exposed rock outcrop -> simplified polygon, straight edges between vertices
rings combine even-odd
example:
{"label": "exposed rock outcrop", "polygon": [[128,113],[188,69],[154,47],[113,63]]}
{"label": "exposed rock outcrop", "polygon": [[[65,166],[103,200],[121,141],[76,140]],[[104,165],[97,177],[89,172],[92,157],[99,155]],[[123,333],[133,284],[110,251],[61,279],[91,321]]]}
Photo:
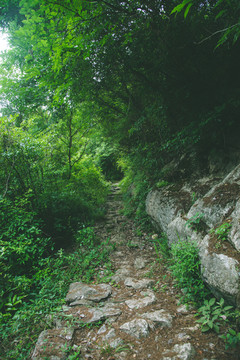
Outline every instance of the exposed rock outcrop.
{"label": "exposed rock outcrop", "polygon": [[[210,177],[206,177],[187,183],[179,185],[169,185],[159,190],[150,191],[146,200],[146,210],[153,220],[157,227],[167,234],[169,245],[178,241],[179,239],[196,243],[199,249],[199,254],[201,261],[201,270],[203,278],[213,293],[218,297],[223,297],[229,302],[235,305],[240,305],[240,274],[239,270],[240,262],[240,191],[240,165],[238,165],[226,176],[222,178]],[[222,230],[219,237],[219,229]]]}

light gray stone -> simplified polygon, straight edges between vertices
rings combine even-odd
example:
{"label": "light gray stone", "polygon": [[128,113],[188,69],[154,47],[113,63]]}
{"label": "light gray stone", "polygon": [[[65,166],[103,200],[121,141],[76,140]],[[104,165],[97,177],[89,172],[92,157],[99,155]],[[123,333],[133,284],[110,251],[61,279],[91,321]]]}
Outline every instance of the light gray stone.
{"label": "light gray stone", "polygon": [[211,290],[218,298],[222,296],[230,302],[236,305],[239,299],[239,270],[238,272],[239,265],[238,261],[223,254],[209,253],[207,249],[205,249],[205,252],[201,254],[201,262],[202,274],[204,279],[207,283]]}
{"label": "light gray stone", "polygon": [[114,317],[114,318],[120,316],[122,312],[120,309],[115,306],[111,304],[107,304],[103,307],[99,308],[95,308],[89,309],[89,311],[92,315],[92,317],[88,323],[92,323],[97,322],[101,320],[104,320],[109,318]]}
{"label": "light gray stone", "polygon": [[229,240],[235,248],[236,250],[240,252],[240,201],[238,201],[236,205],[235,209],[231,215],[232,219],[232,226],[231,230],[229,234]]}
{"label": "light gray stone", "polygon": [[171,244],[177,243],[179,240],[184,241],[189,241],[193,243],[200,244],[202,243],[203,238],[202,234],[198,233],[190,228],[188,227],[186,219],[181,217],[176,217],[173,221],[169,223],[167,230],[168,243],[171,247]]}
{"label": "light gray stone", "polygon": [[171,327],[172,325],[172,316],[169,314],[164,311],[166,310],[158,310],[156,311],[147,313],[140,315],[145,319],[150,320],[153,325],[153,327],[159,326],[164,327]]}
{"label": "light gray stone", "polygon": [[[187,343],[183,344],[177,344],[170,350],[171,354],[173,352],[177,354],[174,356],[165,356],[161,359],[164,360],[193,360],[195,357],[196,352],[195,351],[194,347],[190,344],[192,343]],[[168,355],[166,354],[170,351],[166,351],[165,354]]]}
{"label": "light gray stone", "polygon": [[198,331],[198,330],[200,327],[200,325],[198,324],[192,327],[186,327],[185,330],[192,332]]}
{"label": "light gray stone", "polygon": [[78,319],[83,323],[85,323],[89,324],[103,320],[107,320],[110,321],[113,317],[114,321],[118,316],[120,316],[122,312],[115,304],[111,303],[107,303],[105,306],[101,307],[85,307],[81,306],[71,307],[65,310],[66,315]]}
{"label": "light gray stone", "polygon": [[182,360],[187,360],[194,359],[194,357],[196,353],[194,347],[190,344],[192,343],[187,343],[183,344],[176,344],[173,348],[172,350],[177,353],[177,357]]}
{"label": "light gray stone", "polygon": [[154,284],[154,280],[148,279],[134,280],[136,279],[130,278],[126,278],[124,285],[130,287],[134,288],[136,290],[140,289],[149,288],[153,286]]}
{"label": "light gray stone", "polygon": [[143,257],[139,257],[135,259],[134,265],[137,270],[143,269],[146,265],[147,262],[146,259],[143,258]]}
{"label": "light gray stone", "polygon": [[145,291],[147,292],[143,292],[139,293],[144,297],[138,299],[134,299],[125,301],[126,305],[131,309],[139,309],[155,303],[156,302],[156,298],[155,294],[151,291]]}
{"label": "light gray stone", "polygon": [[64,328],[60,329],[52,329],[43,331],[40,335],[37,342],[31,360],[42,360],[46,359],[53,360],[66,360],[66,348],[72,345],[73,337],[74,333],[74,329],[68,328]]}
{"label": "light gray stone", "polygon": [[109,345],[114,349],[116,349],[119,345],[123,345],[124,343],[124,342],[121,338],[117,338],[109,342]]}
{"label": "light gray stone", "polygon": [[105,333],[107,330],[107,328],[105,324],[103,324],[99,329],[97,333],[99,335]]}
{"label": "light gray stone", "polygon": [[79,282],[75,282],[75,283],[70,284],[69,290],[65,300],[71,306],[79,305],[83,305],[87,302],[99,302],[104,299],[108,298],[111,294],[112,293],[112,289],[110,285],[106,284],[90,285]]}
{"label": "light gray stone", "polygon": [[117,270],[115,274],[111,277],[111,280],[116,283],[118,283],[125,280],[128,276],[129,278],[130,272],[131,274],[131,269],[127,267],[123,267],[125,268],[121,268]]}
{"label": "light gray stone", "polygon": [[235,207],[240,195],[240,165],[238,165],[220,182],[211,188],[211,190],[207,192],[203,198],[198,200],[191,208],[187,215],[187,218],[191,218],[193,216],[197,213],[203,214],[203,219],[206,224],[211,228],[212,228],[216,225],[221,223],[226,217],[230,215]]}
{"label": "light gray stone", "polygon": [[[189,192],[183,190],[182,192],[178,191],[171,191],[171,187],[167,186],[162,189],[150,191],[151,192],[147,195],[146,202],[146,211],[151,217],[154,221],[158,228],[165,233],[167,232],[168,224],[173,221],[175,217],[187,212],[191,205],[191,196]],[[182,198],[185,198],[184,205],[183,204]]]}
{"label": "light gray stone", "polygon": [[120,330],[134,337],[139,339],[145,337],[147,337],[149,334],[149,325],[147,321],[143,319],[135,319],[131,321],[126,323],[121,326],[120,325]]}
{"label": "light gray stone", "polygon": [[184,331],[183,333],[179,333],[177,336],[178,340],[183,341],[190,340],[191,338],[191,336],[187,335]]}
{"label": "light gray stone", "polygon": [[189,311],[186,305],[181,305],[181,306],[177,308],[177,312],[183,314],[187,314]]}

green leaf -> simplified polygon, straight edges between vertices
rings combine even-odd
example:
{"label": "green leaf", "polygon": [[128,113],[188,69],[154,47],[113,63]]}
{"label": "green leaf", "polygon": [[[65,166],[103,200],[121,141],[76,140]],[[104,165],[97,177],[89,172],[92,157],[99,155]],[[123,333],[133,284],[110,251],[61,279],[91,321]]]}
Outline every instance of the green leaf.
{"label": "green leaf", "polygon": [[213,330],[217,333],[219,333],[219,326],[215,324],[213,326]]}
{"label": "green leaf", "polygon": [[176,12],[181,12],[186,5],[187,4],[192,0],[184,0],[181,4],[177,5],[172,11],[171,14],[175,13]]}
{"label": "green leaf", "polygon": [[209,301],[209,305],[212,306],[216,301],[216,299],[215,298],[211,298]]}
{"label": "green leaf", "polygon": [[191,8],[193,4],[191,2],[187,7],[184,13],[184,18],[186,18],[190,9]]}
{"label": "green leaf", "polygon": [[202,327],[201,330],[202,332],[206,332],[210,330],[209,326],[207,325],[206,325]]}
{"label": "green leaf", "polygon": [[224,299],[222,297],[219,302],[219,303],[221,306],[224,305]]}

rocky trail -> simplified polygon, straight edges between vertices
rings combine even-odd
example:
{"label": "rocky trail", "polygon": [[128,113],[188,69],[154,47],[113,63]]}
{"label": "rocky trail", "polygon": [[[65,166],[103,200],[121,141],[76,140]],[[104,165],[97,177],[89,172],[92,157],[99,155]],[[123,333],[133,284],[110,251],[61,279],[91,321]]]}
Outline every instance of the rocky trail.
{"label": "rocky trail", "polygon": [[[61,314],[55,320],[55,328],[41,332],[31,360],[91,359],[96,360],[136,360],[186,360],[190,359],[215,360],[240,359],[237,353],[232,350],[225,350],[223,342],[215,333],[202,333],[195,320],[196,309],[188,308],[179,302],[180,292],[174,286],[174,282],[163,262],[159,262],[151,242],[147,238],[147,234],[140,234],[132,222],[119,213],[121,206],[121,198],[120,189],[114,184],[108,200],[108,210],[104,221],[96,225],[97,235],[103,239],[110,238],[110,242],[117,245],[111,256],[114,272],[108,283],[96,284],[84,284],[80,282],[71,284]],[[70,347],[76,355],[66,355]],[[79,326],[79,319],[84,326]]]}

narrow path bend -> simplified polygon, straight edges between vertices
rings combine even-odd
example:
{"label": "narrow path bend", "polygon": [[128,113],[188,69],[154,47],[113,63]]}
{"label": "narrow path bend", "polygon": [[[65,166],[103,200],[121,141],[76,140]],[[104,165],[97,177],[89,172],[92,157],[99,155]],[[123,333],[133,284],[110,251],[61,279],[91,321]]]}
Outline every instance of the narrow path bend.
{"label": "narrow path bend", "polygon": [[238,359],[238,355],[224,349],[224,345],[217,335],[212,333],[203,334],[195,321],[195,309],[188,309],[179,303],[179,291],[174,287],[174,283],[168,270],[161,263],[157,262],[156,254],[146,234],[141,234],[132,221],[120,214],[122,204],[120,190],[115,183],[108,200],[108,210],[104,221],[96,225],[96,234],[104,240],[108,238],[117,246],[111,257],[114,273],[108,284],[72,284],[66,298],[67,305],[64,309],[66,316],[70,315],[90,325],[84,328],[74,327],[67,327],[65,323],[56,324],[56,328],[41,334],[32,359],[35,360],[44,359],[42,348],[48,349],[44,354],[51,360],[67,359],[62,349],[69,345],[76,349],[81,349],[81,353],[75,359],[110,360],[191,360],[230,360]]}

